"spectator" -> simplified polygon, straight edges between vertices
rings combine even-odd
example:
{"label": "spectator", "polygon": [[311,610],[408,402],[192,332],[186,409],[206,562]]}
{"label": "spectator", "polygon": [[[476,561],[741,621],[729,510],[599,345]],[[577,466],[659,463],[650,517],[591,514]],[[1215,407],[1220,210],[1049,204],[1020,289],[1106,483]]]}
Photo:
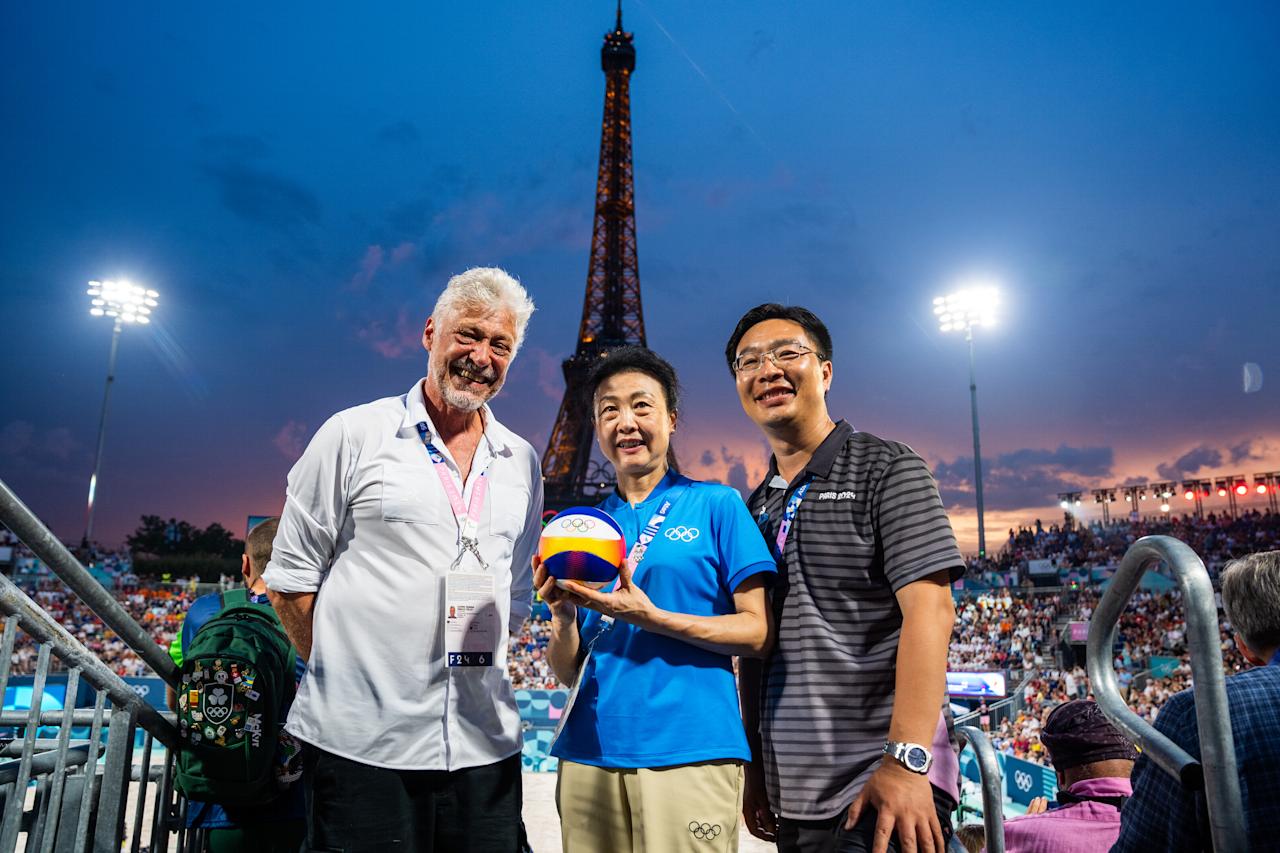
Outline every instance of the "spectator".
{"label": "spectator", "polygon": [[[1250,850],[1274,849],[1280,834],[1280,550],[1246,556],[1228,564],[1222,575],[1222,601],[1240,652],[1255,668],[1226,678],[1226,691]],[[1135,768],[1133,796],[1123,811],[1121,833],[1114,851],[1172,851],[1209,849],[1211,841],[1197,796],[1143,755]],[[1197,760],[1201,756],[1193,692],[1187,689],[1169,699],[1155,723],[1156,728]]]}
{"label": "spectator", "polygon": [[1090,853],[1110,848],[1120,831],[1120,811],[1127,797],[1131,796],[1130,776],[1137,753],[1133,746],[1106,718],[1096,703],[1088,700],[1071,700],[1056,707],[1046,718],[1041,736],[1057,775],[1059,808],[1025,815],[1005,822],[1005,841],[1007,853]]}
{"label": "spectator", "polygon": [[[267,802],[248,806],[224,806],[214,803],[188,801],[187,828],[203,828],[208,830],[208,851],[216,853],[291,853],[299,848],[305,837],[303,793],[301,785],[293,783],[283,795]],[[279,520],[272,518],[255,525],[246,538],[246,550],[242,558],[242,571],[248,600],[260,604],[269,604],[262,575],[270,559],[272,544]],[[171,657],[179,668],[183,666],[184,652],[201,628],[231,602],[221,591],[200,597],[191,605],[169,650]],[[170,709],[178,710],[174,688],[166,687],[167,698]],[[299,665],[297,677],[301,676],[301,660],[297,658]],[[245,592],[240,592],[240,604],[245,600]]]}

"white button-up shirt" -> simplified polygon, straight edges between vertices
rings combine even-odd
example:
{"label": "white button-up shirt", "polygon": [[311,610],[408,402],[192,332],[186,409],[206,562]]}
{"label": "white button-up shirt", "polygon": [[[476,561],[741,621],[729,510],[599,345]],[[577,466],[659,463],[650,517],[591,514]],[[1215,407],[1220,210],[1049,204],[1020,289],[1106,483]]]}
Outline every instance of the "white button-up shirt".
{"label": "white button-up shirt", "polygon": [[[503,427],[486,407],[484,438],[479,444],[466,482],[427,414],[421,380],[406,394],[351,408],[328,419],[289,474],[286,503],[264,580],[277,592],[315,592],[312,653],[286,727],[299,738],[332,753],[367,764],[398,769],[450,770],[493,763],[521,751],[520,719],[507,673],[507,634],[502,632],[493,667],[446,667],[444,617],[445,578],[459,552],[460,533],[449,499],[419,435],[417,424],[425,421],[467,506],[480,473],[487,468],[489,485],[478,533],[480,551],[495,578],[497,608],[512,633],[518,630],[531,611],[532,581],[530,562],[540,536],[543,490],[539,459],[530,444]],[[465,569],[478,572],[478,562],[468,554]]]}

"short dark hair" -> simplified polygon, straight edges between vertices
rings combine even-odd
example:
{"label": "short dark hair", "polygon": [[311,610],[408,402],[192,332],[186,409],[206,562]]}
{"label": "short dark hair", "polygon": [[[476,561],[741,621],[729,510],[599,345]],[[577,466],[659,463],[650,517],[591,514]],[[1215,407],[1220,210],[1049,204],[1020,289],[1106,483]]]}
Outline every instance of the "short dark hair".
{"label": "short dark hair", "polygon": [[675,370],[667,361],[648,348],[637,346],[625,346],[611,351],[596,363],[588,376],[584,389],[584,403],[592,413],[590,420],[594,420],[594,396],[600,385],[613,376],[626,372],[638,372],[653,378],[661,387],[666,405],[670,412],[677,412],[679,408],[679,384]]}
{"label": "short dark hair", "polygon": [[251,576],[255,580],[263,574],[272,555],[273,543],[281,520],[277,517],[271,517],[255,525],[248,533],[246,539],[246,552],[249,558]]}
{"label": "short dark hair", "polygon": [[801,306],[787,306],[777,303],[765,303],[748,310],[738,322],[725,348],[726,361],[732,374],[738,345],[747,331],[759,323],[773,319],[786,320],[800,325],[808,336],[816,345],[817,354],[821,360],[828,361],[832,359],[833,349],[830,333],[824,323],[811,311]]}

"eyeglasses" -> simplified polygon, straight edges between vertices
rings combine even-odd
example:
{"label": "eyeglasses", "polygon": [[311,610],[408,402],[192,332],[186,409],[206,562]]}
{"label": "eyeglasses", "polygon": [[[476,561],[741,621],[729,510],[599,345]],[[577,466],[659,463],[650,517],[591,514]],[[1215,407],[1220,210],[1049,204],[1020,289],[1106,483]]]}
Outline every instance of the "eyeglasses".
{"label": "eyeglasses", "polygon": [[776,366],[781,368],[815,351],[803,345],[788,343],[760,353],[748,353],[738,356],[732,363],[732,368],[737,375],[746,375],[754,373],[762,368],[766,356]]}

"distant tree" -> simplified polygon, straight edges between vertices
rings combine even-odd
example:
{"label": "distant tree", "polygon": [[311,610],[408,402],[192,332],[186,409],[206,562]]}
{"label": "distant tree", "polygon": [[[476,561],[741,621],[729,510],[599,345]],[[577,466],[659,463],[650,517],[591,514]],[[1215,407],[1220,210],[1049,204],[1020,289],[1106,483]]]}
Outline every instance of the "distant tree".
{"label": "distant tree", "polygon": [[159,556],[201,555],[234,560],[243,552],[244,542],[235,537],[219,523],[215,522],[203,529],[184,521],[173,518],[165,519],[156,515],[143,515],[139,527],[125,539],[131,551]]}
{"label": "distant tree", "polygon": [[190,553],[215,555],[230,559],[239,557],[244,551],[244,542],[236,538],[227,530],[218,523],[214,522],[202,530],[193,531]]}

